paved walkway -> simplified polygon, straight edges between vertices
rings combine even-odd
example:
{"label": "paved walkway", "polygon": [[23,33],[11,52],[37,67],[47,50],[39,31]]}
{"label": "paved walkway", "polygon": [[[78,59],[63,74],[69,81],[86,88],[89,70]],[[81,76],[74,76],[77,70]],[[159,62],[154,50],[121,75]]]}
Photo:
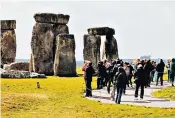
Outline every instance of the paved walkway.
{"label": "paved walkway", "polygon": [[[163,87],[161,86],[155,86],[155,84],[154,82],[151,86],[151,88],[146,88],[145,87],[144,98],[143,100],[134,100],[134,95],[135,89],[133,88],[127,88],[126,91],[126,95],[122,95],[121,102],[121,104],[125,104],[141,106],[154,107],[172,108],[175,108],[175,101],[171,101],[159,98],[157,98],[153,97],[151,93],[165,87],[169,86],[171,85],[167,82],[164,82],[164,86]],[[110,96],[112,95],[110,94],[108,94],[106,88],[99,90],[93,90],[92,92],[93,96],[91,98],[87,97],[89,98],[87,99],[99,101],[103,103],[106,103],[115,104],[115,102],[111,100]],[[139,93],[140,95],[140,90]],[[112,91],[112,88],[111,89]]]}

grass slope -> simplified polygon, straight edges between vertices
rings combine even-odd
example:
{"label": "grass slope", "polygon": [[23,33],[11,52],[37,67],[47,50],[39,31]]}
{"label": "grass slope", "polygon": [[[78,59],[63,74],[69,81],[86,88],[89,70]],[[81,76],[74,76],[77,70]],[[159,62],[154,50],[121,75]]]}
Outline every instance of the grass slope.
{"label": "grass slope", "polygon": [[[83,77],[70,78],[48,77],[48,79],[17,79],[19,80],[11,79],[2,79],[1,83],[2,91],[2,114],[3,118],[83,118],[81,117],[88,118],[117,118],[175,118],[175,109],[170,109],[152,108],[133,106],[125,105],[107,104],[103,104],[99,102],[89,100],[83,97],[82,94],[85,86]],[[96,78],[93,78],[93,82],[92,85],[94,89],[96,86]],[[36,86],[36,82],[40,82],[41,87],[39,90]]]}

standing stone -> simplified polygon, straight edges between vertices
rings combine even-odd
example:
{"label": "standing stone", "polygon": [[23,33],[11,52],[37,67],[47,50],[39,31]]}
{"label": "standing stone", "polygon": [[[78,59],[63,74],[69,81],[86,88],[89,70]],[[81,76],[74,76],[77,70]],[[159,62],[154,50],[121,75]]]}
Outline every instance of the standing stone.
{"label": "standing stone", "polygon": [[103,48],[102,58],[103,60],[106,59],[109,61],[114,60],[112,59],[116,60],[118,57],[118,48],[116,39],[112,36],[108,36],[107,34],[106,39],[103,45],[104,45]]}
{"label": "standing stone", "polygon": [[75,51],[75,44],[74,35],[68,34],[59,34],[56,38],[56,49],[54,65],[54,75],[59,76],[76,76],[76,68]]}
{"label": "standing stone", "polygon": [[65,24],[54,24],[53,27],[54,38],[53,47],[53,51],[54,57],[52,58],[55,58],[56,46],[56,36],[60,34],[64,34],[62,33],[67,34],[69,34],[69,30],[67,25]]}
{"label": "standing stone", "polygon": [[16,21],[14,20],[1,20],[1,66],[3,66],[5,64],[9,64],[15,61],[16,53],[16,37],[15,30],[14,30],[16,27]]}
{"label": "standing stone", "polygon": [[92,62],[94,68],[97,68],[98,61],[100,61],[100,52],[101,40],[101,36],[99,35],[84,35],[84,48],[83,52],[84,56],[84,60],[88,60]]}
{"label": "standing stone", "polygon": [[53,45],[54,37],[52,24],[44,23],[36,23],[33,28],[32,39],[31,44],[33,59],[33,71],[39,73],[49,75],[53,75]]}
{"label": "standing stone", "polygon": [[32,53],[30,57],[29,68],[29,72],[33,72],[33,58]]}

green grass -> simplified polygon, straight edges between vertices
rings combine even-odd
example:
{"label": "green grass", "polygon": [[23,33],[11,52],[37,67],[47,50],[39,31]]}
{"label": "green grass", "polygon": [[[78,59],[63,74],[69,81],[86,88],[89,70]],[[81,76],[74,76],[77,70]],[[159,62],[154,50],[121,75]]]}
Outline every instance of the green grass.
{"label": "green grass", "polygon": [[[2,93],[2,114],[3,118],[94,118],[135,118],[175,118],[175,109],[167,109],[142,107],[126,105],[107,104],[103,104],[99,102],[95,101],[91,101],[83,97],[82,94],[85,86],[83,77],[66,78],[52,77],[51,76],[46,79],[17,79],[19,80],[11,79],[2,79],[1,83]],[[96,86],[96,78],[93,78],[92,85],[94,89]],[[40,82],[41,87],[39,90],[36,85],[36,82]]]}
{"label": "green grass", "polygon": [[153,94],[153,96],[163,98],[169,100],[175,100],[175,87],[169,87],[153,92],[152,96]]}

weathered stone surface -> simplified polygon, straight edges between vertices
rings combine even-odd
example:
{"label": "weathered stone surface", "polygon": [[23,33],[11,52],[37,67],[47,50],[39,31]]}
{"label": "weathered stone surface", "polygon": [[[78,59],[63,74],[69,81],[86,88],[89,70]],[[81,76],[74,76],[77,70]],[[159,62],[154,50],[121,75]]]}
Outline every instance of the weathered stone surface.
{"label": "weathered stone surface", "polygon": [[93,35],[114,35],[115,34],[115,30],[111,28],[107,27],[99,27],[95,28],[89,28],[88,30],[88,34]]}
{"label": "weathered stone surface", "polygon": [[54,24],[53,27],[53,31],[55,36],[57,36],[59,34],[66,33],[64,34],[69,34],[69,30],[67,25],[58,24]]}
{"label": "weathered stone surface", "polygon": [[7,30],[16,29],[16,20],[1,20],[0,26],[2,30]]}
{"label": "weathered stone surface", "polygon": [[56,50],[54,64],[54,75],[61,76],[76,76],[76,67],[75,50],[75,44],[74,35],[68,34],[59,34],[56,38]]}
{"label": "weathered stone surface", "polygon": [[22,71],[10,70],[11,71],[6,71],[1,73],[1,78],[30,78],[30,72],[26,71]]}
{"label": "weathered stone surface", "polygon": [[32,73],[28,71],[23,71],[11,70],[7,70],[5,71],[1,71],[0,74],[1,78],[6,78],[15,79],[16,77],[16,79],[31,78],[46,78],[45,74],[41,74],[35,73],[32,72]]}
{"label": "weathered stone surface", "polygon": [[53,75],[53,43],[54,37],[52,24],[44,23],[36,23],[34,27],[33,28],[32,39],[31,44],[33,60],[33,71],[41,74],[52,75]]}
{"label": "weathered stone surface", "polygon": [[34,69],[33,64],[33,58],[32,53],[30,57],[29,68],[29,72],[33,72],[33,67]]}
{"label": "weathered stone surface", "polygon": [[104,42],[103,46],[104,44],[103,49],[102,58],[103,60],[106,59],[109,61],[111,61],[113,59],[117,59],[118,57],[118,47],[116,39],[112,36],[107,36],[106,38],[108,39]]}
{"label": "weathered stone surface", "polygon": [[29,71],[29,62],[16,62],[9,64],[5,64],[4,66],[4,70],[18,70],[25,71]]}
{"label": "weathered stone surface", "polygon": [[67,24],[69,20],[70,15],[69,17],[69,15],[60,14],[46,13],[36,13],[34,16],[36,22],[46,23],[61,24]]}
{"label": "weathered stone surface", "polygon": [[15,61],[16,53],[16,38],[15,31],[13,30],[1,30],[1,65],[8,64],[9,64]]}
{"label": "weathered stone surface", "polygon": [[101,40],[101,36],[99,35],[84,35],[84,48],[83,52],[84,56],[84,60],[88,60],[92,62],[94,68],[97,68],[98,61],[100,61],[100,52]]}

